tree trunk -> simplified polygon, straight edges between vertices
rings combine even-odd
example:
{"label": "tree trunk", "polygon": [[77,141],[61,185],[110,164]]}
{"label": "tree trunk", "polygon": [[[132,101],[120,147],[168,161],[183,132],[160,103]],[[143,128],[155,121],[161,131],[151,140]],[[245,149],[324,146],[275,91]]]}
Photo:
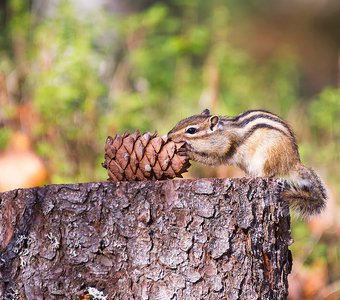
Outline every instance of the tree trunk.
{"label": "tree trunk", "polygon": [[279,197],[283,182],[279,179],[213,179],[103,183],[52,185],[29,189],[20,189],[0,194],[0,295],[6,299],[163,299],[286,299],[288,291],[287,277],[291,269],[291,255],[288,247],[291,242],[289,213],[287,204]]}

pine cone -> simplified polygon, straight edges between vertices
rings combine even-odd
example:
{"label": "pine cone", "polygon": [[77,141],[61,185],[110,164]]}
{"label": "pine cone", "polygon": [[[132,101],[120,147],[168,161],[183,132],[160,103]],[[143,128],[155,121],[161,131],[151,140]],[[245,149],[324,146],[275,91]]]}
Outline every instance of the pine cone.
{"label": "pine cone", "polygon": [[118,134],[113,138],[108,136],[105,147],[105,162],[101,165],[108,170],[109,180],[113,181],[150,180],[159,180],[170,179],[176,177],[182,177],[181,174],[187,171],[190,166],[189,159],[185,153],[184,142],[177,143],[158,136],[157,133],[152,134],[148,132],[143,135],[137,130],[132,134],[125,132],[122,136]]}

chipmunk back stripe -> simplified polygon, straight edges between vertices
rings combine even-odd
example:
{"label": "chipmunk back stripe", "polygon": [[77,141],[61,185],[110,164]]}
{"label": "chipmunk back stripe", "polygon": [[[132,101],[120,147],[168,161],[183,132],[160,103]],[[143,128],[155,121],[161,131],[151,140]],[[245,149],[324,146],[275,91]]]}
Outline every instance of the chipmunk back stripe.
{"label": "chipmunk back stripe", "polygon": [[282,130],[273,126],[268,124],[260,123],[261,124],[257,124],[250,128],[250,129],[244,136],[241,142],[242,143],[244,143],[256,130],[260,129],[264,129],[264,128],[268,129],[275,130],[287,136],[287,134]]}
{"label": "chipmunk back stripe", "polygon": [[278,117],[278,116],[268,111],[264,110],[251,110],[247,111],[233,118],[232,117],[233,121],[238,121],[244,117],[250,115],[248,114],[256,113],[260,113],[272,115]]}
{"label": "chipmunk back stripe", "polygon": [[280,124],[288,131],[291,136],[295,139],[295,137],[291,129],[286,122],[281,119],[278,117],[272,114],[265,114],[261,113],[263,114],[257,114],[253,115],[250,117],[243,120],[239,123],[238,122],[238,126],[243,127],[250,123],[251,122],[257,119],[261,119],[260,118],[269,120]]}
{"label": "chipmunk back stripe", "polygon": [[[295,136],[291,128],[286,122],[276,115],[266,111],[262,110],[251,110],[253,111],[248,111],[228,121],[233,123],[235,127],[242,128],[246,128],[247,126],[251,126],[249,132],[251,133],[258,128],[265,128],[265,127],[269,128],[274,129],[284,134],[290,138],[293,143],[294,149],[298,152],[298,148]],[[254,127],[256,125],[252,126],[251,122],[259,122],[256,124],[260,126]],[[236,119],[242,121],[238,122],[235,122]],[[248,134],[248,130],[245,133],[246,137]],[[273,126],[275,124],[277,122],[277,126]],[[267,124],[268,121],[271,122]],[[269,124],[271,123],[275,123],[273,124]]]}

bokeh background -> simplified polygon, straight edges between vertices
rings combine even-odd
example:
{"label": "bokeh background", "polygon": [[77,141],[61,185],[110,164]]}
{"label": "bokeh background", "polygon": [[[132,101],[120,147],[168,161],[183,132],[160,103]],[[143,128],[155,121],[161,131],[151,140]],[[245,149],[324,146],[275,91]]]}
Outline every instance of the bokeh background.
{"label": "bokeh background", "polygon": [[[292,246],[294,266],[290,279],[290,299],[340,299],[340,215],[339,211],[340,175],[340,0],[209,0],[96,0],[1,0],[0,5],[0,191],[51,183],[69,183],[107,180],[106,170],[101,167],[106,136],[138,128],[142,131],[156,131],[164,135],[181,119],[209,107],[215,113],[233,116],[249,109],[262,108],[283,116],[295,129],[303,162],[315,168],[327,182],[331,198],[326,212],[320,217],[306,222],[293,217],[292,231],[295,242]],[[195,165],[185,177],[236,177],[244,175],[235,168],[206,168]]]}

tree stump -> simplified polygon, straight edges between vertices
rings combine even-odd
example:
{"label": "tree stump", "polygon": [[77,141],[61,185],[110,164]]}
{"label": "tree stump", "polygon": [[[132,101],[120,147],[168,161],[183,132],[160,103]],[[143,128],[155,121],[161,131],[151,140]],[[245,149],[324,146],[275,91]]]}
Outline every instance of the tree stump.
{"label": "tree stump", "polygon": [[280,197],[283,181],[279,179],[243,178],[239,179],[213,179],[102,183],[55,185],[10,191],[0,194],[0,299],[151,299],[186,299],[286,299],[288,291],[287,277],[291,269],[291,255],[288,247],[291,243],[289,208]]}

